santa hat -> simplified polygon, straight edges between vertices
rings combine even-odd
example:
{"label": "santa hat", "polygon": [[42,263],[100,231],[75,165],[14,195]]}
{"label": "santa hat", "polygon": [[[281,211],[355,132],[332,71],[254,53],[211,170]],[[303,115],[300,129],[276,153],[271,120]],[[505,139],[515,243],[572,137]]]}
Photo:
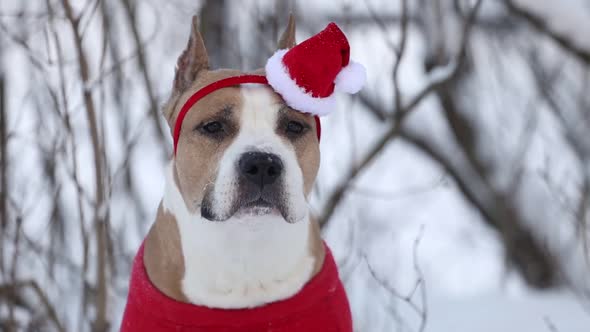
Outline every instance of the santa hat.
{"label": "santa hat", "polygon": [[350,48],[347,38],[335,23],[330,23],[324,30],[290,49],[279,50],[268,60],[265,68],[268,82],[276,92],[280,94],[288,105],[295,110],[320,116],[326,115],[335,109],[334,90],[340,91],[352,94],[358,92],[364,84],[366,79],[366,72],[363,66],[350,60]]}

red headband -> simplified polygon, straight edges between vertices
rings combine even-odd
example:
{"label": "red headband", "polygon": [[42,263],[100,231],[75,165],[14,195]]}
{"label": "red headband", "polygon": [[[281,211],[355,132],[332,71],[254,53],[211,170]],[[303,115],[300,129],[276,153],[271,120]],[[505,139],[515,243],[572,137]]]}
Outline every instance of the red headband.
{"label": "red headband", "polygon": [[[265,76],[259,75],[242,75],[230,77],[216,81],[200,89],[190,96],[181,109],[176,120],[173,134],[174,146],[174,153],[176,156],[177,147],[183,120],[186,115],[193,105],[205,96],[219,89],[232,86],[248,83],[263,84],[268,85],[268,82]],[[321,134],[321,126],[318,116],[314,116],[316,124],[316,133],[319,141]]]}

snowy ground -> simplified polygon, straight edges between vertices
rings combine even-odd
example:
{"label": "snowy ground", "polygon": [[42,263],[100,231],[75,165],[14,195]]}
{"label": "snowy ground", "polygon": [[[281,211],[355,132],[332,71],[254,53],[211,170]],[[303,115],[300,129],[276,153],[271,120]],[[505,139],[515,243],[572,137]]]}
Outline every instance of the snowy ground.
{"label": "snowy ground", "polygon": [[565,332],[586,332],[590,330],[590,315],[575,298],[566,292],[552,293],[541,293],[527,292],[516,295],[509,295],[505,293],[488,293],[484,291],[480,294],[468,297],[454,298],[434,295],[430,301],[431,310],[427,332],[497,332],[501,331],[510,332],[552,332],[556,331]]}

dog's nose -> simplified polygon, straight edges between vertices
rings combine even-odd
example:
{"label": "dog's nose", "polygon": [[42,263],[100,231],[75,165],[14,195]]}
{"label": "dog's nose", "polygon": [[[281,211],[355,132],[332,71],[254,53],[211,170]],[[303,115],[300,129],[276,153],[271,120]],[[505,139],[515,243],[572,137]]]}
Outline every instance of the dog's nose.
{"label": "dog's nose", "polygon": [[281,160],[277,155],[273,154],[258,152],[248,152],[243,154],[239,161],[239,168],[241,173],[245,178],[261,187],[271,184],[280,176],[283,170],[283,165]]}

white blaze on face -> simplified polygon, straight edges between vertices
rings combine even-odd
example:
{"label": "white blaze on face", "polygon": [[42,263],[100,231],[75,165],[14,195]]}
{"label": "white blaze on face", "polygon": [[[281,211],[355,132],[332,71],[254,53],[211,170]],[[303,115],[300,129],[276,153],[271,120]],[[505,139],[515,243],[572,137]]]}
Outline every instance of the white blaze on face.
{"label": "white blaze on face", "polygon": [[304,193],[302,172],[293,147],[281,138],[276,132],[278,117],[278,111],[281,106],[268,88],[254,87],[242,87],[243,108],[241,113],[239,134],[225,152],[221,160],[215,182],[211,209],[214,214],[225,218],[229,217],[232,205],[238,197],[238,182],[237,165],[240,158],[246,152],[263,152],[277,155],[284,164],[283,174],[279,180],[283,196],[289,215],[289,222],[294,222],[304,219],[308,214],[308,206]]}
{"label": "white blaze on face", "polygon": [[242,154],[249,151],[271,152],[281,158],[284,168],[282,178],[283,191],[290,211],[299,222],[287,223],[280,214],[272,214],[255,216],[237,215],[222,222],[209,221],[201,217],[200,211],[192,213],[188,210],[174,181],[172,166],[167,175],[166,191],[163,202],[164,208],[176,217],[184,260],[185,272],[182,282],[182,291],[190,302],[211,307],[226,308],[239,308],[252,307],[287,298],[298,292],[312,275],[315,259],[310,247],[310,221],[308,217],[308,209],[304,193],[302,172],[293,149],[276,134],[278,105],[267,88],[243,88],[243,108],[241,115],[239,134],[225,152],[220,162],[214,190],[213,207],[217,212],[227,210],[237,193],[237,162]]}

